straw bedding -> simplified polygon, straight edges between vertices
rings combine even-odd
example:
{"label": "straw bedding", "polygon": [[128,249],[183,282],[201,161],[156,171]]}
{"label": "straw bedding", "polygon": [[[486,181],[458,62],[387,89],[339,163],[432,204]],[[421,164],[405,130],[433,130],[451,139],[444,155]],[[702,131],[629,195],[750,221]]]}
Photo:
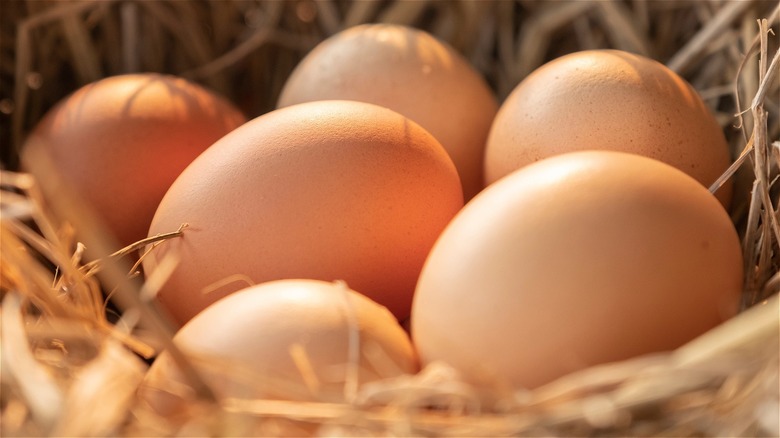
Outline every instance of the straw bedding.
{"label": "straw bedding", "polygon": [[[447,1],[121,1],[66,1],[10,0],[0,4],[0,136],[2,169],[0,295],[2,299],[0,401],[2,435],[86,436],[91,435],[294,435],[315,430],[323,436],[780,436],[780,383],[778,377],[780,342],[780,221],[777,180],[780,149],[778,26],[780,8],[773,1],[580,1],[576,2],[459,0]],[[341,29],[364,22],[402,23],[426,29],[462,51],[502,99],[525,75],[549,59],[575,50],[612,47],[658,58],[691,82],[714,112],[728,138],[736,164],[722,177],[736,179],[736,197],[731,214],[743,241],[746,273],[742,314],[675,351],[592,368],[561,379],[535,391],[501,392],[468,386],[445,364],[433,364],[416,376],[368,384],[344,404],[290,402],[274,400],[222,400],[218,406],[208,387],[197,385],[188,416],[160,419],[134,396],[150,358],[170,344],[171,329],[145,297],[153,293],[162,279],[140,279],[121,253],[110,256],[100,227],[71,194],[63,192],[45,159],[34,170],[35,176],[17,172],[19,147],[32,126],[53,103],[86,82],[109,75],[135,71],[162,71],[194,79],[228,96],[250,116],[271,111],[284,81],[300,58],[319,41]],[[106,305],[102,292],[110,293],[112,304]],[[180,229],[160,238],[176,238]],[[185,365],[201,360],[184,357]]]}

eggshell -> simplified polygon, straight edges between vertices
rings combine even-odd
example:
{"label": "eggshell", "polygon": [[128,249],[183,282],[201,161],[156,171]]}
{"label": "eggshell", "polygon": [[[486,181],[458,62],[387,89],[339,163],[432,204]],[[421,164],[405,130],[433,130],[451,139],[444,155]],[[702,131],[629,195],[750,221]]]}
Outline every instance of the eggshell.
{"label": "eggshell", "polygon": [[465,206],[440,236],[423,268],[412,310],[412,337],[423,364],[442,359],[474,381],[533,388],[571,372],[598,364],[621,360],[647,353],[671,350],[722,322],[736,312],[742,285],[742,264],[739,238],[728,215],[715,198],[691,177],[664,163],[638,155],[609,151],[586,151],[559,155],[527,166],[492,184]]}
{"label": "eggshell", "polygon": [[52,157],[65,180],[94,210],[123,246],[145,238],[155,211],[164,194],[181,171],[198,155],[215,141],[245,121],[244,116],[230,102],[201,86],[176,77],[157,74],[133,74],[109,77],[84,86],[52,108],[30,134]]}
{"label": "eggshell", "polygon": [[[546,157],[572,151],[598,149],[631,152],[660,160],[687,173],[706,186],[710,186],[730,165],[730,155],[723,131],[695,90],[683,79],[662,64],[641,56],[615,50],[593,50],[573,53],[554,60],[540,67],[520,83],[504,102],[492,125],[486,150],[485,167],[486,183],[491,183],[514,170]],[[727,207],[731,198],[732,186],[729,181],[716,195]]]}
{"label": "eggshell", "polygon": [[480,74],[452,47],[423,31],[399,25],[381,24],[367,24],[347,29],[323,41],[301,61],[286,82],[279,99],[279,107],[316,100],[341,99],[362,101],[390,108],[418,123],[440,141],[454,162],[463,184],[464,197],[468,200],[483,187],[483,160],[486,138],[498,106],[496,99]]}
{"label": "eggshell", "polygon": [[[295,279],[269,282],[244,289],[216,302],[199,314],[178,331],[173,340],[177,347],[192,359],[203,380],[218,398],[263,398],[308,401],[344,402],[350,388],[344,385],[356,384],[355,389],[368,382],[417,372],[417,360],[409,338],[388,310],[344,285],[312,280]],[[168,353],[163,353],[150,368],[138,394],[159,414],[174,415],[181,412],[188,398],[194,397],[193,390]],[[358,349],[350,351],[351,345]]]}
{"label": "eggshell", "polygon": [[[144,267],[152,276],[161,259],[168,254],[175,254],[179,265],[159,294],[160,301],[181,324],[210,303],[243,286],[242,275],[257,283],[286,278],[310,278],[331,281],[340,279],[391,310],[399,319],[408,316],[415,285],[425,257],[443,228],[462,206],[462,194],[456,170],[440,144],[419,125],[388,109],[365,103],[345,101],[320,101],[280,109],[246,123],[217,142],[193,162],[174,183],[160,204],[150,229],[150,235],[176,230],[183,223],[190,224],[183,236],[166,242],[144,259]],[[233,283],[215,285],[233,279]]]}

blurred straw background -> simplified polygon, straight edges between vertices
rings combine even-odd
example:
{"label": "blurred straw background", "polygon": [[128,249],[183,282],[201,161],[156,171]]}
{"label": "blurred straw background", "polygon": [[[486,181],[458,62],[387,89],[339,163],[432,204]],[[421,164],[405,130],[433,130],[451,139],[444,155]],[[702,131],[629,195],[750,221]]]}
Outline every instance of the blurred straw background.
{"label": "blurred straw background", "polygon": [[[624,436],[780,436],[778,365],[778,293],[780,289],[780,230],[777,175],[780,156],[780,96],[778,51],[780,8],[774,0],[679,0],[520,1],[460,0],[309,0],[265,1],[3,0],[0,4],[0,136],[2,172],[2,261],[0,265],[2,380],[0,433],[4,435],[84,436],[117,435],[284,435],[301,431],[295,424],[316,424],[325,436]],[[41,192],[51,192],[57,181],[37,180],[17,172],[19,148],[31,128],[54,103],[82,85],[105,76],[138,71],[166,72],[190,78],[231,98],[250,118],[272,110],[282,85],[298,61],[318,42],[344,28],[366,22],[400,23],[425,29],[455,47],[483,74],[501,99],[536,66],[563,54],[582,49],[617,48],[649,56],[670,66],[695,86],[722,125],[738,164],[723,176],[738,180],[731,214],[743,240],[746,271],[743,315],[675,352],[590,369],[531,392],[496,394],[469,387],[446,365],[433,366],[411,379],[383,382],[365,388],[351,405],[228,400],[218,407],[206,388],[199,393],[185,419],[160,419],[138,404],[133,395],[147,365],[138,357],[151,357],[171,336],[144,299],[159,279],[125,281],[130,268],[105,257],[97,264],[83,264],[84,247],[101,248],[101,236],[88,217],[63,194],[58,205],[45,205]],[[113,290],[122,313],[107,319],[100,290]],[[152,336],[134,329],[141,318],[151,323]]]}
{"label": "blurred straw background", "polygon": [[[80,86],[105,76],[138,71],[167,72],[194,79],[230,97],[251,117],[271,110],[282,85],[297,62],[320,40],[342,29],[365,22],[403,23],[427,30],[460,50],[487,79],[501,99],[529,72],[550,59],[575,50],[602,48],[617,48],[649,56],[677,70],[700,91],[730,135],[734,133],[735,85],[742,99],[741,108],[745,108],[759,87],[758,64],[750,61],[738,76],[742,60],[758,36],[758,19],[777,20],[774,0],[722,1],[718,0],[668,1],[641,0],[557,1],[424,0],[414,1],[365,0],[279,1],[243,0],[129,1],[9,0],[2,3],[0,104],[3,162],[12,169],[16,164],[16,150],[25,134],[52,104]],[[777,81],[764,104],[771,110],[777,109]],[[768,135],[776,139],[779,127],[773,120]],[[778,38],[770,38],[769,54],[775,52]],[[735,151],[747,139],[735,136]]]}

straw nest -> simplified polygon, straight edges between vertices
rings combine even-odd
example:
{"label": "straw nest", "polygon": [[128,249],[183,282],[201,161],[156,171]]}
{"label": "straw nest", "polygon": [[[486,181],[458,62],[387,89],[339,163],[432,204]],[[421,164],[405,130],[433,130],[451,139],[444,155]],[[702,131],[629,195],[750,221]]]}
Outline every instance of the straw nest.
{"label": "straw nest", "polygon": [[[313,425],[324,436],[420,435],[425,436],[620,436],[780,436],[778,366],[779,337],[780,235],[777,174],[780,161],[778,94],[778,39],[775,34],[780,9],[773,1],[594,1],[562,2],[462,0],[444,1],[158,1],[65,1],[13,0],[2,3],[0,103],[3,166],[0,289],[2,300],[2,402],[2,435],[84,436],[89,435],[292,435]],[[416,376],[368,384],[342,404],[230,399],[217,401],[193,374],[196,391],[187,418],[169,419],[154,416],[134,395],[152,356],[171,344],[171,330],[149,300],[162,278],[141,279],[122,257],[142,244],[110,256],[100,226],[70,193],[63,192],[45,161],[31,169],[36,176],[16,172],[19,146],[30,128],[53,103],[86,82],[108,75],[141,70],[173,73],[196,80],[234,99],[248,115],[259,115],[271,109],[285,79],[300,58],[319,41],[341,29],[364,22],[395,22],[423,28],[454,45],[483,73],[500,98],[505,96],[525,75],[549,59],[574,50],[611,47],[641,53],[660,60],[689,80],[716,114],[732,146],[735,164],[722,178],[736,178],[737,194],[732,216],[742,238],[746,271],[742,314],[675,351],[592,368],[531,391],[500,393],[467,385],[445,364],[433,364]],[[181,356],[182,367],[189,368],[196,359]],[[109,307],[103,294],[113,297]]]}

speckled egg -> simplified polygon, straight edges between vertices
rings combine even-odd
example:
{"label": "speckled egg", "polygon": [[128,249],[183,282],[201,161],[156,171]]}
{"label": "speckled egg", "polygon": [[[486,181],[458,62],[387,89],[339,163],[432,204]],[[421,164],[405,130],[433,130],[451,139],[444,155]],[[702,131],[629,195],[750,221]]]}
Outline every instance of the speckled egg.
{"label": "speckled egg", "polygon": [[[660,160],[687,173],[706,186],[710,186],[730,165],[730,155],[723,131],[695,90],[684,80],[665,66],[651,59],[617,50],[594,50],[572,53],[547,63],[526,77],[505,100],[491,128],[485,157],[485,177],[488,184],[519,168],[549,156],[579,150],[611,150],[635,153]],[[728,207],[733,185],[729,182],[716,194],[722,203]]]}

